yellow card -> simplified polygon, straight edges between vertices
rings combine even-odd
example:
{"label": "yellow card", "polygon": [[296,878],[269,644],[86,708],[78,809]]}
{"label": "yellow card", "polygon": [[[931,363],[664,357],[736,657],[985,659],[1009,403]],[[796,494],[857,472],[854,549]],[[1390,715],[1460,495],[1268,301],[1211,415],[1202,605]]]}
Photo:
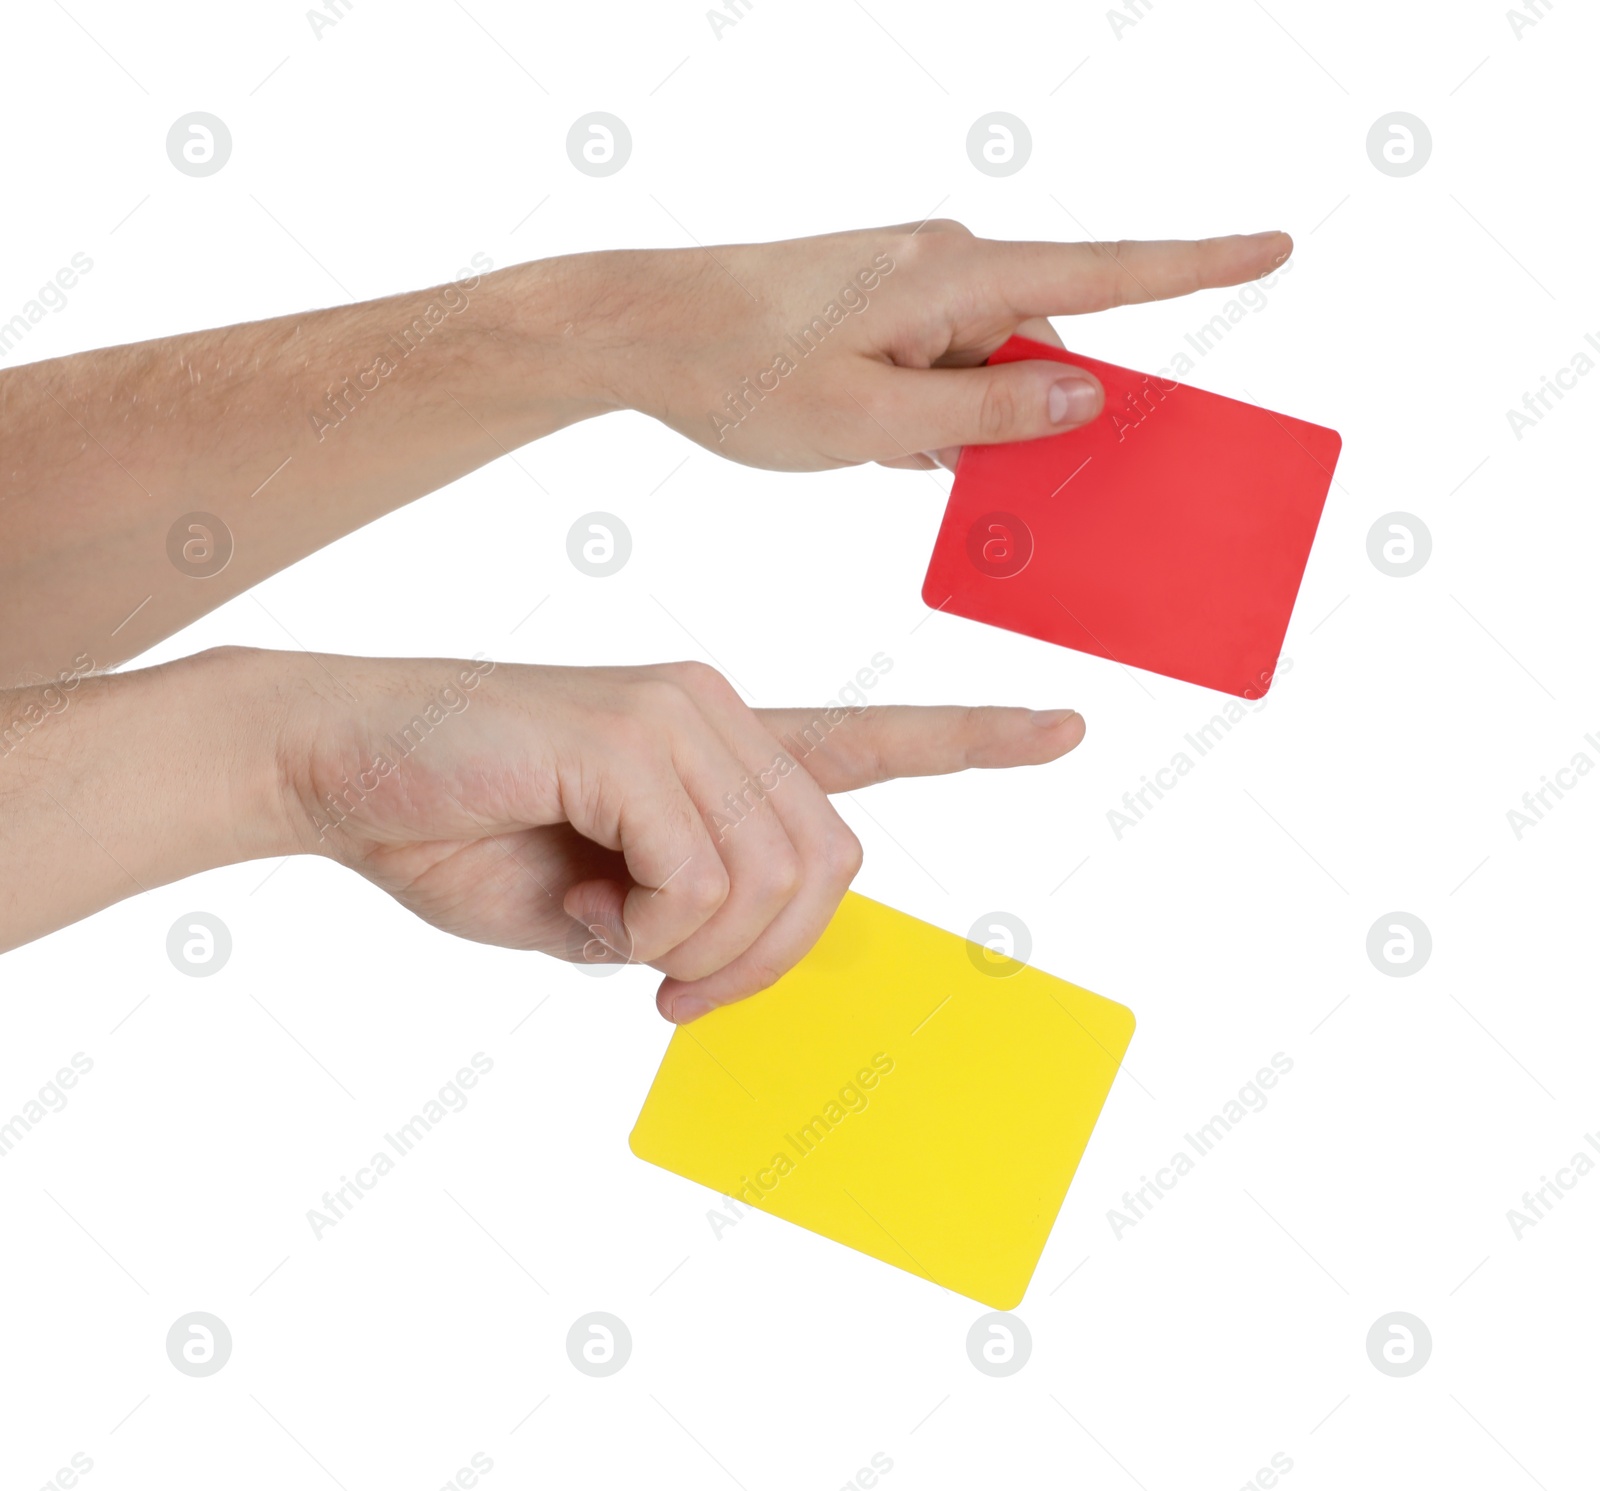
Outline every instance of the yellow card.
{"label": "yellow card", "polygon": [[1127,1008],[851,892],[811,954],[771,988],[675,1031],[629,1141],[638,1157],[1000,1310],[1014,1307],[1023,1297],[1132,1035],[1135,1019]]}

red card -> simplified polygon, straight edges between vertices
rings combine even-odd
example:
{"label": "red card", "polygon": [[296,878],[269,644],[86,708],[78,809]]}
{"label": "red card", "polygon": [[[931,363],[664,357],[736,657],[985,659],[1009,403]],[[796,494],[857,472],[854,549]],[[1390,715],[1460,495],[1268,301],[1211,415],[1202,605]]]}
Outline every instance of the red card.
{"label": "red card", "polygon": [[1262,696],[1270,684],[1342,443],[1335,431],[1187,386],[1014,337],[992,355],[990,363],[1044,358],[1092,370],[1106,388],[1106,408],[1091,424],[1073,432],[1006,446],[965,446],[923,589],[927,605],[1071,648],[1250,699]]}

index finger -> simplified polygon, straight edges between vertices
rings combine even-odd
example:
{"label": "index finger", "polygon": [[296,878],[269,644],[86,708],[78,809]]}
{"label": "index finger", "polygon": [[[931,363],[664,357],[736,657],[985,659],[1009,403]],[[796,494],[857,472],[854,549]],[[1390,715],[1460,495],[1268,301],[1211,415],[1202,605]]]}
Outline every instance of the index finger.
{"label": "index finger", "polygon": [[870,706],[857,712],[839,708],[803,709],[762,709],[754,712],[785,749],[827,793],[848,791],[893,778],[951,773],[972,768],[991,768],[1044,763],[1063,755],[1082,741],[1086,725],[1075,710],[1033,711],[1025,708],[948,706]]}
{"label": "index finger", "polygon": [[1284,263],[1295,246],[1287,233],[1275,231],[1191,241],[1133,241],[1070,243],[984,241],[981,251],[993,259],[994,283],[1009,312],[1019,317],[1082,313],[1186,295],[1199,290],[1229,286],[1255,279]]}

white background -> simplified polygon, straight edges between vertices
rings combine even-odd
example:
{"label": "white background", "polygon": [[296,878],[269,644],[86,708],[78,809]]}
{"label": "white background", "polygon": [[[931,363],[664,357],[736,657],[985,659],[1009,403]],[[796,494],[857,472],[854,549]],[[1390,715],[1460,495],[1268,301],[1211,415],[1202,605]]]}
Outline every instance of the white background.
{"label": "white background", "polygon": [[[313,557],[174,638],[151,661],[227,641],[339,651],[598,663],[707,657],[759,704],[824,700],[880,650],[894,659],[877,699],[1075,705],[1090,721],[1085,745],[1048,769],[884,786],[843,805],[868,849],[859,889],[958,933],[1000,908],[1032,928],[1036,964],[1133,1007],[1140,1029],[1023,1306],[1033,1357],[1009,1379],[975,1372],[963,1343],[981,1307],[775,1220],[753,1215],[716,1238],[705,1191],[633,1159],[624,1142],[667,1038],[644,970],[599,981],[558,963],[451,940],[325,862],[240,865],[124,903],[0,962],[0,1114],[10,1115],[78,1050],[95,1068],[0,1164],[0,1474],[36,1488],[81,1451],[91,1487],[441,1487],[478,1451],[495,1461],[485,1484],[839,1487],[880,1451],[897,1486],[1239,1487],[1281,1451],[1291,1487],[1592,1485],[1597,1175],[1517,1241],[1505,1214],[1600,1128],[1592,933],[1600,781],[1591,776],[1518,842],[1505,814],[1600,729],[1593,659],[1597,376],[1517,441],[1505,413],[1600,331],[1593,277],[1594,15],[1564,2],[1517,38],[1500,0],[1410,5],[1159,1],[1119,38],[1100,6],[759,1],[717,40],[699,2],[526,8],[506,0],[359,3],[318,39],[296,3],[179,7],[77,0],[8,9],[0,119],[10,143],[0,319],[80,251],[95,268],[5,364],[438,283],[483,251],[498,265],[574,249],[772,238],[946,214],[991,237],[1161,237],[1289,228],[1295,268],[1188,380],[1339,429],[1345,449],[1284,650],[1294,663],[1266,703],[1119,842],[1105,814],[1213,714],[1217,695],[922,609],[918,590],[949,478],[869,469],[798,478],[727,466],[640,417],[613,417],[546,440]],[[478,1050],[494,1071],[347,1220],[314,1241],[305,1213]],[[1116,1241],[1105,1214],[1279,1050],[1294,1071],[1147,1219]],[[1155,370],[1230,298],[1226,292],[1058,324],[1072,349]],[[566,559],[567,526],[594,508],[624,517],[635,553],[614,579],[585,578]],[[567,1326],[592,1309],[624,1318],[635,1346],[622,1373],[591,1380],[566,1360]],[[186,979],[166,959],[167,928],[194,909],[224,918],[235,949],[215,978]],[[235,142],[226,168],[197,181],[168,164],[166,130],[192,109],[222,116]],[[235,1343],[221,1373],[183,1377],[162,1349],[169,1324],[192,1309],[220,1315]],[[991,180],[967,161],[966,130],[991,109],[1023,117],[1035,144],[1022,172]],[[1435,948],[1415,977],[1384,978],[1365,955],[1368,927],[1394,909],[1423,918]],[[568,164],[567,127],[597,108],[627,120],[633,159],[602,181]],[[1434,153],[1420,174],[1395,180],[1368,161],[1367,129],[1393,109],[1425,119]],[[1432,530],[1432,561],[1407,580],[1380,574],[1365,552],[1373,521],[1401,509]],[[1399,1309],[1428,1323],[1433,1356],[1416,1376],[1386,1377],[1366,1357],[1368,1326]]]}

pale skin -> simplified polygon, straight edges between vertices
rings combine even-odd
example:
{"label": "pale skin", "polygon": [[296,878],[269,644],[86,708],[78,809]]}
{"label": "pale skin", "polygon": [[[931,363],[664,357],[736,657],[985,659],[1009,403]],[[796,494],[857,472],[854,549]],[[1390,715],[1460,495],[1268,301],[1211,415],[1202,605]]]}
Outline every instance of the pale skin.
{"label": "pale skin", "polygon": [[[33,939],[133,894],[225,863],[319,853],[357,870],[432,924],[467,938],[567,957],[631,958],[663,973],[657,1007],[679,1023],[768,986],[812,947],[861,864],[861,848],[827,796],[895,777],[1050,762],[1084,738],[1073,710],[880,706],[819,721],[819,710],[750,710],[723,677],[702,664],[568,668],[225,649],[113,676],[110,670],[297,559],[519,446],[576,421],[624,408],[643,411],[716,453],[752,466],[801,472],[869,462],[917,470],[951,462],[962,445],[1038,438],[1094,419],[1104,395],[1089,373],[1051,361],[980,366],[1014,332],[1061,345],[1046,319],[1242,283],[1280,267],[1293,247],[1282,232],[1190,242],[1079,244],[994,242],[939,221],[768,244],[578,255],[520,265],[415,294],[67,357],[0,372],[0,951]],[[218,514],[234,540],[228,567],[200,582],[168,561],[168,531],[181,514]],[[791,335],[878,268],[847,314],[781,379],[767,372]],[[389,746],[432,700],[441,721],[403,758]],[[402,360],[391,338],[419,322],[428,329]],[[751,804],[730,828],[726,794]]]}

